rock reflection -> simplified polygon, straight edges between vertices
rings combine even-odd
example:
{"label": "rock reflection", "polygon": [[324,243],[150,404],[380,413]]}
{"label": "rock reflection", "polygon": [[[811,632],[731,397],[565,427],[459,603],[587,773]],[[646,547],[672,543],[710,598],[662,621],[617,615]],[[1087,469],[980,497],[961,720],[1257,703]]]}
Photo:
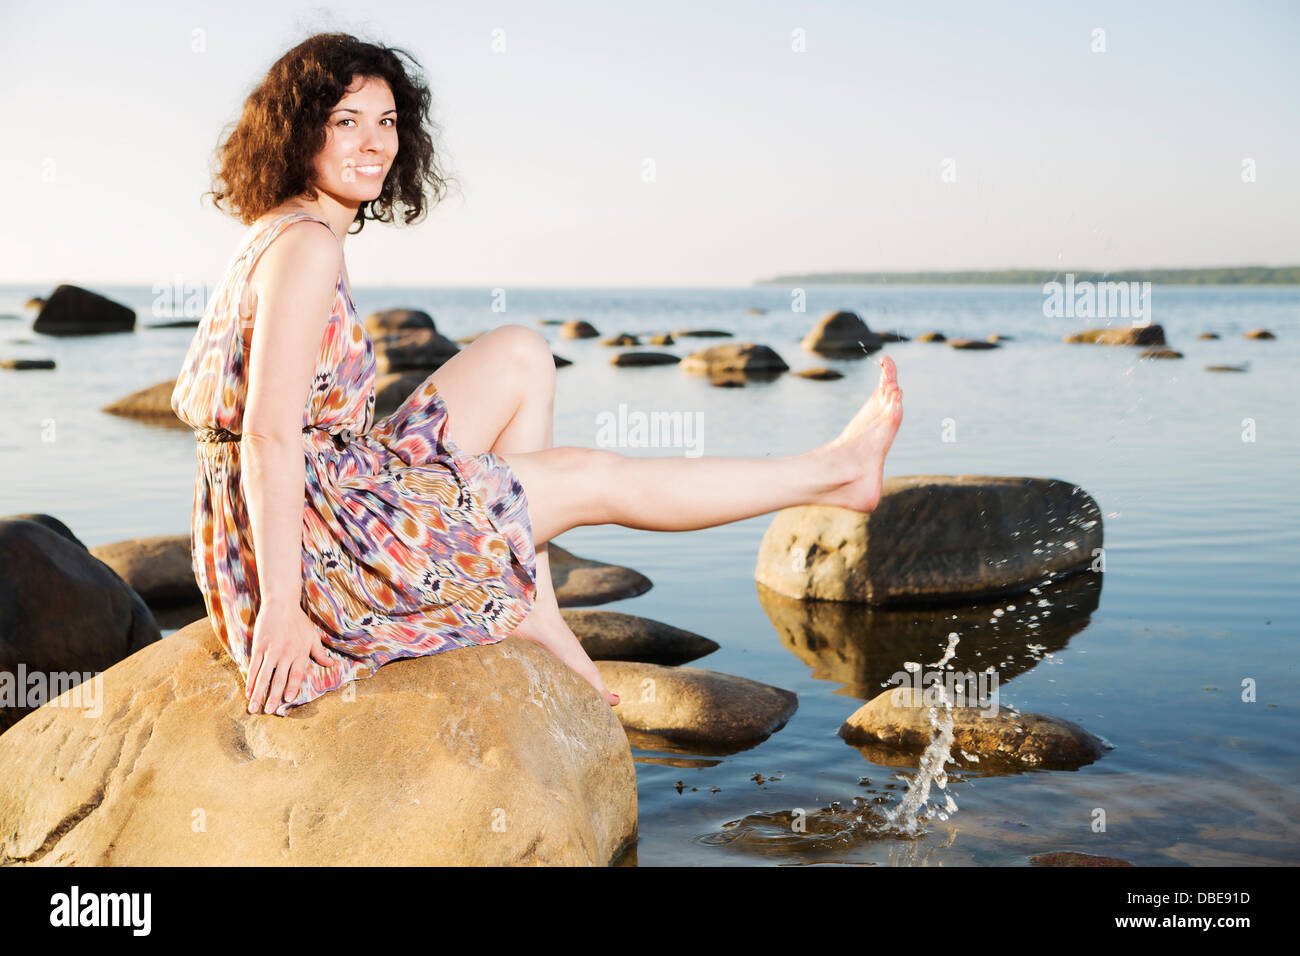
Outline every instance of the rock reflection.
{"label": "rock reflection", "polygon": [[918,607],[879,607],[844,602],[790,599],[756,582],[760,603],[786,647],[813,670],[813,676],[843,685],[842,693],[865,700],[878,695],[908,660],[924,664],[940,659],[951,631],[961,635],[958,653],[951,663],[956,670],[982,671],[994,666],[1000,685],[1029,670],[1048,654],[1062,650],[1071,637],[1084,629],[1099,604],[1103,574],[1088,571],[1042,582],[1026,593],[988,601]]}

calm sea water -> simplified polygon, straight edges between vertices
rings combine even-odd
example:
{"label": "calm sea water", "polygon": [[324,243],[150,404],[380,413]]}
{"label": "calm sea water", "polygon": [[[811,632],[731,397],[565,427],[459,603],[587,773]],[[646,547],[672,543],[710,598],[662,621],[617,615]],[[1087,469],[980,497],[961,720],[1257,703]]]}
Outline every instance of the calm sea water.
{"label": "calm sea water", "polygon": [[[1142,865],[1300,863],[1300,676],[1296,668],[1300,618],[1300,523],[1297,510],[1300,288],[1155,288],[1151,312],[1184,360],[1138,360],[1138,349],[1065,345],[1062,334],[1105,322],[1045,317],[1037,287],[809,287],[806,312],[793,312],[785,288],[686,290],[510,290],[505,312],[494,311],[490,290],[356,289],[360,311],[402,306],[426,308],[453,339],[511,321],[536,327],[574,364],[558,372],[556,443],[595,446],[601,411],[702,412],[704,455],[755,457],[799,452],[834,436],[875,385],[878,367],[871,361],[827,361],[800,351],[798,340],[827,310],[855,309],[873,329],[979,337],[996,332],[1014,337],[999,350],[972,353],[915,341],[888,345],[905,392],[905,417],[885,474],[979,474],[1053,477],[1079,484],[1096,499],[1104,515],[1107,568],[1101,587],[1081,600],[1078,618],[1050,637],[1010,625],[995,635],[999,656],[1018,661],[1000,687],[1003,703],[1076,721],[1116,745],[1101,761],[1075,772],[953,773],[948,788],[960,810],[917,839],[873,837],[845,823],[863,806],[896,803],[912,771],[870,762],[835,735],[839,724],[873,693],[867,682],[898,670],[905,660],[936,661],[945,639],[900,641],[822,625],[814,642],[794,638],[800,612],[766,602],[752,576],[768,515],[694,533],[655,533],[610,526],[573,529],[557,541],[582,555],[636,567],[655,582],[644,596],[602,606],[668,622],[718,640],[721,650],[692,664],[796,690],[800,709],[785,728],[757,747],[722,758],[637,750],[641,838],[631,863],[661,864],[1023,864],[1035,852],[1070,850],[1118,856]],[[55,372],[0,372],[0,514],[41,511],[58,516],[89,546],[126,538],[187,531],[194,471],[191,437],[100,413],[103,404],[175,375],[194,330],[170,329],[62,340],[33,334],[23,301],[47,288],[0,288],[0,357],[54,357]],[[615,368],[597,341],[558,341],[540,317],[587,318],[605,335],[710,326],[774,347],[794,369],[830,364],[847,376],[831,383],[789,376],[740,389],[715,389],[673,367]],[[99,287],[153,322],[149,289]],[[782,822],[796,807],[810,815],[809,834],[793,835]],[[1206,364],[1250,362],[1246,374],[1208,373]],[[1277,341],[1245,341],[1240,333],[1258,326],[1274,331]],[[682,355],[718,340],[684,339],[667,349]],[[630,455],[682,454],[672,449],[623,449]],[[1242,701],[1243,680],[1255,682],[1256,701]],[[944,441],[943,420],[955,421],[957,441]],[[1105,812],[1105,832],[1093,832],[1098,807]],[[52,419],[57,440],[41,440]]]}

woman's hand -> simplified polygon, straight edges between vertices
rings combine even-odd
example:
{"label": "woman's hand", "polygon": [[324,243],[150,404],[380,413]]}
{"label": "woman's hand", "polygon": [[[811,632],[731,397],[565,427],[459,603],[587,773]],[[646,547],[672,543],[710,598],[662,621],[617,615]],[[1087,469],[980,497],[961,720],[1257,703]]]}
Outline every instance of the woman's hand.
{"label": "woman's hand", "polygon": [[255,621],[252,637],[247,689],[249,713],[271,713],[296,696],[310,660],[326,666],[338,666],[342,659],[331,655],[320,640],[318,628],[298,605],[262,605]]}

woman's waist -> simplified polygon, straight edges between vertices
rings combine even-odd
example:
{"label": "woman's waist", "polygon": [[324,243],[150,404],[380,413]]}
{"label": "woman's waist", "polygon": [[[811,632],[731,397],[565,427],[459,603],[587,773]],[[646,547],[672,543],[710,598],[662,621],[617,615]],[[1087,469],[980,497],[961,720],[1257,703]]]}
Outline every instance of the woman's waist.
{"label": "woman's waist", "polygon": [[[302,429],[303,440],[310,442],[330,441],[339,449],[356,439],[360,433],[355,424],[346,422],[305,424]],[[195,440],[201,453],[206,450],[226,451],[239,448],[244,434],[222,427],[206,427],[194,429]]]}

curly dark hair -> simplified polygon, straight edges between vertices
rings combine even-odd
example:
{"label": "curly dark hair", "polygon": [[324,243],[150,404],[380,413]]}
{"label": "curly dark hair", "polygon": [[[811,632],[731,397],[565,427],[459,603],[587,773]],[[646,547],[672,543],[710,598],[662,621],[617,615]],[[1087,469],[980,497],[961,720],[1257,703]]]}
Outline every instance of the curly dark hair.
{"label": "curly dark hair", "polygon": [[[351,85],[361,78],[381,78],[389,84],[397,111],[398,151],[379,196],[360,205],[355,220],[359,234],[368,218],[391,224],[397,204],[403,205],[403,221],[409,225],[445,196],[448,182],[455,181],[440,169],[441,154],[434,149],[434,135],[440,128],[428,116],[433,98],[417,61],[407,51],[368,42],[346,33],[317,33],[281,55],[244,103],[241,117],[217,151],[220,169],[213,175],[213,189],[205,193],[216,206],[248,226],[282,202],[315,190],[313,158],[325,146],[329,114]],[[405,68],[400,57],[410,60],[411,70]]]}

